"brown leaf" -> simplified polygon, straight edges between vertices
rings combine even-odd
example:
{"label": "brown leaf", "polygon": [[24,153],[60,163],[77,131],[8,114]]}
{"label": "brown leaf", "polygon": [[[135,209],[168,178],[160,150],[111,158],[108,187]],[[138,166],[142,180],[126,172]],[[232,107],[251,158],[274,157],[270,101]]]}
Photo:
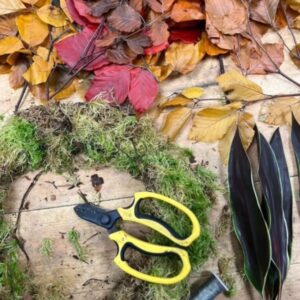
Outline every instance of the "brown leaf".
{"label": "brown leaf", "polygon": [[20,59],[13,67],[12,65],[11,71],[12,71],[9,77],[9,83],[11,88],[16,89],[22,87],[25,82],[23,75],[27,70],[28,68],[28,64],[26,60],[24,59]]}
{"label": "brown leaf", "polygon": [[139,54],[143,54],[144,52],[144,48],[150,47],[152,43],[150,37],[147,36],[143,34],[136,34],[127,39],[126,40],[128,46],[134,53]]}
{"label": "brown leaf", "polygon": [[8,64],[0,64],[0,74],[9,74],[11,70],[11,66]]}
{"label": "brown leaf", "polygon": [[[246,74],[261,74],[276,73],[283,62],[284,58],[284,54],[283,50],[284,48],[283,44],[279,43],[269,44],[263,44],[265,51],[259,48],[253,43],[250,41],[245,39],[239,50],[236,52],[232,52],[231,56],[236,65],[240,67]],[[266,55],[265,50],[267,53]],[[271,58],[273,61],[272,63]]]}
{"label": "brown leaf", "polygon": [[208,15],[211,22],[216,29],[222,33],[232,35],[246,31],[247,27],[248,19],[248,14],[247,9],[242,0],[228,0],[225,2],[222,0],[206,0],[205,4],[206,14]]}
{"label": "brown leaf", "polygon": [[294,10],[298,12],[300,12],[300,1],[298,0],[288,0],[286,1],[289,6]]}
{"label": "brown leaf", "polygon": [[141,18],[140,14],[127,4],[126,3],[122,5],[117,7],[108,18],[108,21],[111,26],[120,31],[126,32],[129,33],[134,31],[138,29],[142,24]]}
{"label": "brown leaf", "polygon": [[267,24],[274,25],[275,18],[279,2],[279,0],[252,0],[250,3],[250,15],[251,19],[252,19],[259,22]]}
{"label": "brown leaf", "polygon": [[115,8],[120,4],[120,0],[101,0],[92,5],[91,10],[92,15],[95,17],[99,17],[106,13]]}
{"label": "brown leaf", "polygon": [[130,0],[129,3],[130,6],[140,13],[142,13],[143,7],[143,1],[139,0]]}
{"label": "brown leaf", "polygon": [[97,47],[108,47],[112,45],[116,40],[119,36],[119,34],[120,33],[116,32],[109,31],[105,36],[100,39],[96,40],[96,42],[95,43]]}
{"label": "brown leaf", "polygon": [[15,15],[8,15],[6,16],[0,16],[0,35],[7,36],[14,36],[17,34],[18,30],[15,20]]}
{"label": "brown leaf", "polygon": [[153,43],[153,46],[157,46],[163,44],[168,41],[169,35],[170,37],[169,27],[166,22],[158,20],[159,21],[155,21],[152,25],[149,32],[149,35]]}
{"label": "brown leaf", "polygon": [[107,58],[108,58],[110,62],[118,64],[128,64],[132,62],[136,57],[136,54],[131,51],[128,47],[129,46],[119,43],[116,47],[112,49],[108,49],[106,52]]}
{"label": "brown leaf", "polygon": [[300,68],[300,44],[298,44],[291,50],[290,55],[290,56],[294,64],[299,68]]}
{"label": "brown leaf", "polygon": [[238,47],[238,41],[237,36],[226,35],[219,31],[212,23],[209,16],[207,14],[206,16],[206,31],[208,35],[210,41],[214,44],[223,49],[231,50],[239,48]]}
{"label": "brown leaf", "polygon": [[176,22],[181,22],[197,20],[205,20],[204,4],[198,0],[178,0],[174,5],[172,8],[171,15],[171,19],[175,21]]}
{"label": "brown leaf", "polygon": [[44,82],[43,84],[35,85],[30,85],[29,87],[30,91],[34,97],[40,100],[41,101],[46,102],[48,98],[46,97],[48,96],[46,84]]}
{"label": "brown leaf", "polygon": [[177,108],[169,113],[165,122],[162,132],[164,135],[173,140],[175,139],[187,123],[192,115],[192,109],[184,107],[180,108]]}
{"label": "brown leaf", "polygon": [[145,1],[150,7],[153,11],[159,13],[163,13],[169,10],[172,6],[175,1],[176,0],[145,0]]}

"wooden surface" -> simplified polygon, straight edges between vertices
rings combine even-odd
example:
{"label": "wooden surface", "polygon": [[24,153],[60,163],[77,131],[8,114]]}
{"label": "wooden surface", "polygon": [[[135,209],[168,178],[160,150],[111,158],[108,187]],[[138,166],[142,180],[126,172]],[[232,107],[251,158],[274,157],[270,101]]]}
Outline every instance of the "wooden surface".
{"label": "wooden surface", "polygon": [[[111,290],[124,274],[111,262],[116,252],[115,246],[107,237],[107,233],[99,228],[77,218],[73,211],[74,204],[82,202],[77,193],[79,189],[83,192],[88,194],[89,199],[95,202],[100,200],[91,187],[90,176],[96,174],[103,177],[105,181],[101,195],[101,205],[110,209],[129,204],[134,192],[144,190],[143,184],[131,178],[128,174],[119,172],[110,168],[103,169],[79,171],[74,178],[52,174],[43,174],[28,198],[27,210],[22,213],[21,218],[20,234],[26,240],[25,247],[31,259],[31,269],[36,281],[46,283],[63,283],[65,286],[66,300],[70,294],[75,299],[103,299],[110,294]],[[299,218],[300,212],[299,191],[297,173],[290,140],[290,128],[281,127],[294,193],[294,233],[293,256],[287,280],[284,286],[283,299],[299,299],[297,292],[300,281],[300,225]],[[237,281],[237,295],[232,299],[260,299],[259,295],[248,285],[241,274],[242,254],[232,230],[228,230],[218,239],[217,250],[217,256],[209,260],[199,272],[192,274],[192,282],[202,282],[207,277],[207,271],[217,271],[217,257],[233,257],[233,262],[231,270]],[[217,59],[207,59],[191,74],[165,82],[162,87],[162,93],[166,95],[186,87],[205,84],[214,82],[219,73],[219,65]],[[188,126],[177,140],[178,145],[193,148],[197,161],[205,165],[218,175],[220,183],[226,187],[227,170],[219,158],[217,142],[213,144],[195,143],[187,140]],[[278,75],[261,75],[250,77],[262,86],[265,93],[272,94],[299,92],[299,88]],[[6,204],[7,218],[14,221],[22,197],[24,192],[30,184],[35,173],[31,173],[21,177],[11,185],[9,199]],[[11,114],[21,91],[9,90],[7,76],[0,76],[0,113]],[[75,252],[68,240],[65,233],[75,228],[80,232],[82,241],[88,252],[88,262],[84,263],[74,258]],[[227,196],[224,188],[224,192],[218,192],[216,202],[211,213],[211,221],[212,231],[217,228],[223,207],[227,204]],[[286,59],[281,69],[300,83],[300,74],[298,70],[290,61],[286,52]],[[54,250],[53,257],[46,257],[41,253],[42,241],[45,237],[54,240]],[[207,97],[218,97],[222,94],[217,85],[213,85],[205,89]],[[275,128],[258,122],[259,128],[269,139]],[[275,41],[279,38],[272,33],[264,37],[267,42]],[[291,37],[288,32],[282,31],[283,36],[288,44],[292,45]],[[260,104],[247,108],[258,116]],[[34,101],[28,96],[23,107],[34,105]],[[234,67],[229,59],[225,59],[226,70]],[[212,101],[208,102],[202,101],[203,106],[214,105]],[[164,115],[158,120],[158,127],[164,122]],[[81,182],[80,186],[69,189],[74,183]],[[95,277],[98,281],[87,281]],[[222,294],[218,299],[226,299]],[[253,175],[257,182],[257,174]]]}

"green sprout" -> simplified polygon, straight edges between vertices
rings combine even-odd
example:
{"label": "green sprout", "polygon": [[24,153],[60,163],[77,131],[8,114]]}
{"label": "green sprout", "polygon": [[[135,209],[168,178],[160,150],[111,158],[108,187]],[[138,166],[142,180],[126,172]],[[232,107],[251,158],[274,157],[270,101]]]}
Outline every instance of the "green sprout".
{"label": "green sprout", "polygon": [[43,255],[47,257],[51,257],[53,254],[53,241],[51,239],[45,238],[42,242],[42,246],[41,251]]}
{"label": "green sprout", "polygon": [[71,243],[73,246],[80,261],[86,262],[87,258],[87,252],[85,248],[80,244],[80,235],[79,231],[78,231],[73,228],[72,230],[68,232],[68,238]]}

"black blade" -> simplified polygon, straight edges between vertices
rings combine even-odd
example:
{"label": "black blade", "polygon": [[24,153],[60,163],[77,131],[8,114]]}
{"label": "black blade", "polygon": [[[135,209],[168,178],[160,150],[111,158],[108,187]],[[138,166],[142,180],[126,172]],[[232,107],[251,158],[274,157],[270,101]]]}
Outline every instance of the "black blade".
{"label": "black blade", "polygon": [[84,203],[85,204],[80,204],[74,207],[74,210],[79,217],[85,220],[100,226],[107,229],[108,230],[112,229],[115,223],[120,217],[120,216],[117,210],[109,211],[109,212],[96,206],[92,204]]}

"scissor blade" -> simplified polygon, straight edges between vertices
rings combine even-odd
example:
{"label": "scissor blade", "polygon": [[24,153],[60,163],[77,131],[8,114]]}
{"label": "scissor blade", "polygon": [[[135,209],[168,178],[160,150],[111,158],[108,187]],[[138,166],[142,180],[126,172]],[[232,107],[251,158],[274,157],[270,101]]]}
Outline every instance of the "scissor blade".
{"label": "scissor blade", "polygon": [[74,210],[79,217],[85,220],[105,228],[109,230],[113,227],[115,223],[120,217],[119,212],[118,214],[117,210],[111,211],[107,211],[96,206],[92,204],[86,203],[82,204],[80,204],[74,207]]}

